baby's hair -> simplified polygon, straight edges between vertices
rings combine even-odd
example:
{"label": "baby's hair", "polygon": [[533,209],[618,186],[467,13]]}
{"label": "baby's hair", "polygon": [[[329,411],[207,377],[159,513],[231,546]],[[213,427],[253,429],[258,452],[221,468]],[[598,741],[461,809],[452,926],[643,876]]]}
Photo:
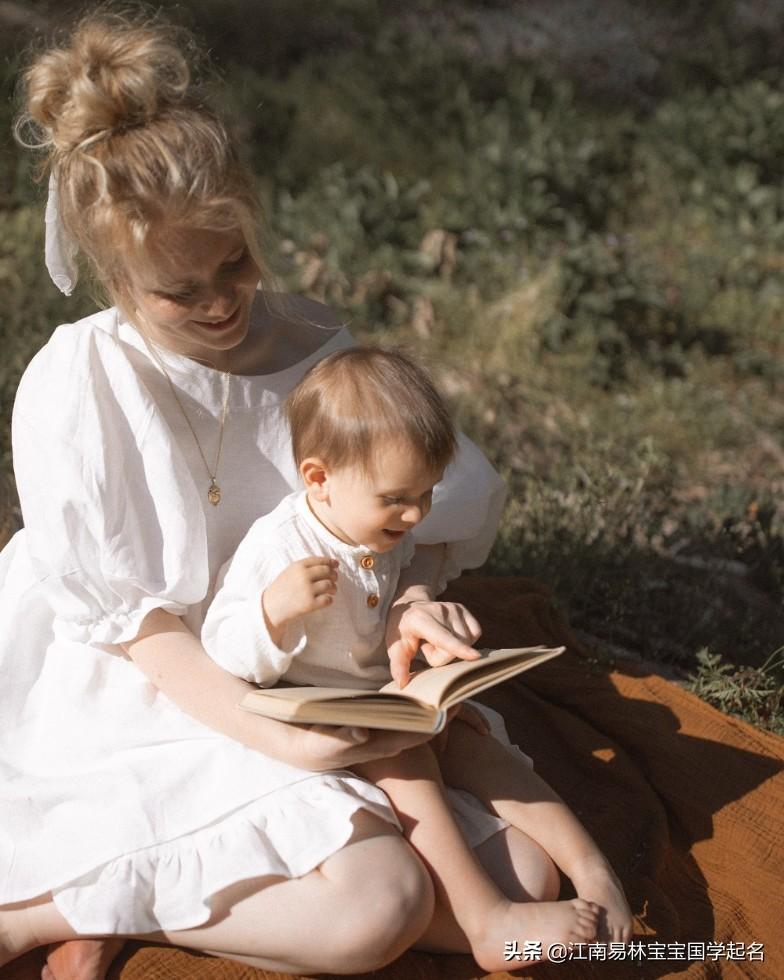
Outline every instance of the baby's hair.
{"label": "baby's hair", "polygon": [[291,431],[293,455],[298,466],[308,457],[317,457],[330,467],[358,466],[366,473],[373,472],[381,446],[403,442],[435,471],[442,471],[455,455],[457,444],[454,427],[448,411],[428,375],[402,352],[366,347],[357,347],[339,351],[326,357],[309,370],[287,399],[286,412]]}
{"label": "baby's hair", "polygon": [[39,175],[53,174],[58,189],[60,214],[66,230],[88,260],[95,277],[117,305],[127,302],[126,265],[149,263],[148,236],[165,226],[222,231],[240,230],[253,257],[267,279],[262,247],[261,208],[252,176],[240,159],[222,122],[209,107],[194,70],[204,60],[193,38],[184,30],[162,22],[158,16],[138,6],[132,11],[106,6],[80,20],[63,43],[38,55],[22,77],[23,110],[14,129],[22,145],[45,152]]}

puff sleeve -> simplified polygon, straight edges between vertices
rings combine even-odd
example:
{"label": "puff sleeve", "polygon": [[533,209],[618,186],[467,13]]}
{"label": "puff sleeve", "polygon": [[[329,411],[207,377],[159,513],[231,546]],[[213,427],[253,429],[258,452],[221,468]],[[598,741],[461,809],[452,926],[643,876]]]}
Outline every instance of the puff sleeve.
{"label": "puff sleeve", "polygon": [[506,485],[478,447],[464,433],[458,432],[458,454],[447,468],[441,482],[434,487],[433,505],[429,514],[412,532],[417,544],[431,544],[446,543],[446,555],[436,592],[441,592],[449,580],[456,578],[464,569],[477,567],[485,561],[493,544],[506,498]]}
{"label": "puff sleeve", "polygon": [[29,365],[21,381],[14,408],[12,430],[15,472],[25,528],[25,540],[34,573],[55,615],[55,635],[75,642],[115,644],[133,640],[145,616],[156,606],[181,616],[189,605],[201,601],[207,592],[209,576],[205,525],[192,477],[165,421],[121,345],[108,333],[84,322],[59,328]]}

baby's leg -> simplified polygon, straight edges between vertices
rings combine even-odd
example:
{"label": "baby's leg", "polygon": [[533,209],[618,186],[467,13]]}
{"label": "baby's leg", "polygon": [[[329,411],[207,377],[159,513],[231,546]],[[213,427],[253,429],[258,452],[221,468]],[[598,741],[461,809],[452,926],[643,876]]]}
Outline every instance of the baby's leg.
{"label": "baby's leg", "polygon": [[401,820],[405,834],[430,871],[436,890],[437,913],[420,946],[436,951],[471,951],[479,964],[489,972],[509,967],[503,953],[508,940],[540,940],[544,954],[552,943],[587,942],[595,938],[598,908],[580,898],[568,902],[544,901],[557,896],[556,873],[551,861],[539,845],[518,831],[518,869],[524,883],[522,887],[515,881],[515,902],[491,878],[464,839],[448,805],[436,758],[429,746],[422,745],[391,759],[380,760],[353,767],[358,774],[371,780],[387,792]]}
{"label": "baby's leg", "polygon": [[558,795],[538,776],[518,754],[507,748],[491,735],[482,735],[458,717],[450,726],[446,747],[438,756],[443,777],[448,784],[469,791],[491,810],[537,842],[571,880],[579,897],[596,903],[603,909],[600,919],[600,938],[615,941],[630,941],[633,922],[621,885],[608,862],[577,818]]}

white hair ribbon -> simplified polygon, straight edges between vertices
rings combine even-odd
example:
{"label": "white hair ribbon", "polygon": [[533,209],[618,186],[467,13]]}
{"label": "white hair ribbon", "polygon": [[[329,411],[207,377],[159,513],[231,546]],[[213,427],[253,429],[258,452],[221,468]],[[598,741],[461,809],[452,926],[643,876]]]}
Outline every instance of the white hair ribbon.
{"label": "white hair ribbon", "polygon": [[78,280],[78,265],[76,259],[78,248],[68,234],[63,225],[59,209],[59,196],[56,177],[53,171],[49,177],[48,194],[45,216],[45,263],[50,276],[55,285],[66,295],[70,296]]}

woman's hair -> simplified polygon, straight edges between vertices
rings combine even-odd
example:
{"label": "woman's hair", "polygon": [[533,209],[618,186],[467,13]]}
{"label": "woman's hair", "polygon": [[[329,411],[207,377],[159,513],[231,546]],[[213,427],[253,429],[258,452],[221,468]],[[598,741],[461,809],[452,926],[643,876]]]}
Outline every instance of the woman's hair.
{"label": "woman's hair", "polygon": [[385,446],[403,442],[434,470],[443,470],[454,456],[457,444],[454,427],[447,409],[428,375],[401,352],[365,347],[359,347],[339,351],[326,357],[309,370],[286,400],[286,411],[291,431],[293,455],[298,466],[307,457],[315,456],[334,469],[357,465],[366,473],[372,473]]}
{"label": "woman's hair", "polygon": [[265,270],[261,244],[261,208],[251,175],[239,158],[225,127],[206,102],[193,68],[203,60],[193,39],[183,30],[166,24],[150,13],[126,13],[104,7],[79,21],[64,43],[38,55],[22,77],[23,111],[16,125],[17,138],[26,146],[45,152],[40,174],[52,173],[57,185],[60,212],[64,227],[91,265],[94,274],[116,304],[127,300],[126,271],[147,260],[150,233],[170,226],[225,231],[239,229],[260,269]]}

